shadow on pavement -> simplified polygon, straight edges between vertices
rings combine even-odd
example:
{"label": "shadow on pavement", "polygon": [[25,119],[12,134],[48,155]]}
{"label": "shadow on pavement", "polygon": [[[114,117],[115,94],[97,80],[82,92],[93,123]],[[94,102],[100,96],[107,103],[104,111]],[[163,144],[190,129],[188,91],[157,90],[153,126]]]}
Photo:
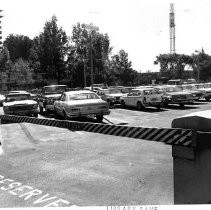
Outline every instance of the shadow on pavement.
{"label": "shadow on pavement", "polygon": [[171,104],[166,107],[169,111],[170,109],[179,110],[183,110],[194,109],[198,109],[199,107],[192,106],[188,105],[183,106],[185,107],[180,107],[179,105],[175,105]]}
{"label": "shadow on pavement", "polygon": [[145,109],[141,110],[140,111],[135,108],[131,107],[129,107],[123,108],[119,107],[120,109],[131,110],[129,111],[143,112],[147,112],[152,113],[157,112],[161,112],[170,111],[168,109],[164,108],[156,109],[158,108],[151,107],[143,108]]}

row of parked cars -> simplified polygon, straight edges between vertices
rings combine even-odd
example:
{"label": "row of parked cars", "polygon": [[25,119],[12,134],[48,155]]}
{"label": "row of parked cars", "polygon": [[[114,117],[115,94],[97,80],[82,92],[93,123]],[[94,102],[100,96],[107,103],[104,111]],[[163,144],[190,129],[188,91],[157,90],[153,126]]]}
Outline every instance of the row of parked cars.
{"label": "row of parked cars", "polygon": [[204,98],[206,101],[210,101],[211,97],[211,83],[205,83],[201,84],[195,84],[173,85],[163,85],[149,86],[127,87],[120,87],[103,89],[99,89],[95,92],[104,100],[111,106],[115,104],[121,104],[122,107],[130,106],[135,107],[139,110],[149,106],[157,107],[159,109],[162,107],[168,106],[170,104],[177,104],[181,107],[183,107],[187,104],[192,104],[196,101]]}
{"label": "row of parked cars", "polygon": [[102,122],[104,115],[108,115],[110,112],[108,103],[100,98],[97,94],[91,91],[87,90],[80,90],[68,91],[67,85],[52,85],[50,86],[46,86],[42,88],[41,93],[37,94],[33,94],[26,91],[10,91],[6,96],[3,105],[4,114],[17,115],[24,115],[36,117],[38,116],[38,113],[45,113],[49,114],[53,112],[54,114],[62,116],[65,119],[76,117],[80,117],[89,115],[96,117],[97,121]]}
{"label": "row of parked cars", "polygon": [[53,112],[57,115],[61,116],[65,119],[90,115],[95,117],[100,123],[103,119],[103,116],[110,113],[109,107],[119,104],[123,107],[136,107],[139,111],[149,106],[155,107],[159,109],[170,104],[179,104],[182,108],[186,104],[191,104],[195,101],[203,98],[208,101],[211,99],[211,83],[207,83],[203,84],[170,85],[150,86],[126,87],[119,86],[115,87],[99,87],[94,89],[94,91],[88,90],[69,90],[66,85],[52,85],[43,87],[41,91],[31,91],[31,93],[26,91],[10,91],[2,101],[3,103],[3,109],[5,114],[12,114],[25,115],[37,117],[39,112],[49,114]]}

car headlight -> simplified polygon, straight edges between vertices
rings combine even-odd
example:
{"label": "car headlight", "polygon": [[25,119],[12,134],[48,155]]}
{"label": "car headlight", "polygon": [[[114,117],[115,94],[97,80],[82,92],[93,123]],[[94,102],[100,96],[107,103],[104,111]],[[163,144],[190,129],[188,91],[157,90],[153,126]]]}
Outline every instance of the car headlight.
{"label": "car headlight", "polygon": [[38,105],[36,103],[34,106],[33,104],[33,109],[37,109],[38,107]]}

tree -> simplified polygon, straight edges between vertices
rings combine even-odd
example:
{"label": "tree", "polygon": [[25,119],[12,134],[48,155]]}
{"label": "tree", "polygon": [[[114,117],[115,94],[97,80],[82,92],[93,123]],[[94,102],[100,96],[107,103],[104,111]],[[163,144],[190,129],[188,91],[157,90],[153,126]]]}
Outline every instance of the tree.
{"label": "tree", "polygon": [[[94,83],[101,83],[105,82],[105,77],[108,60],[109,55],[112,49],[110,46],[110,42],[109,38],[107,34],[102,34],[98,32],[94,31],[90,31],[85,24],[76,23],[73,28],[71,39],[72,42],[71,49],[69,52],[68,59],[69,73],[71,72],[75,85],[84,86],[84,64],[86,70],[88,82],[90,85],[90,72],[91,62],[90,58],[91,50],[93,55],[94,77]],[[90,38],[92,35],[92,48],[91,46],[91,42]],[[90,37],[90,33],[92,33],[91,35]]]}
{"label": "tree", "polygon": [[[192,66],[195,78],[200,80],[201,81],[210,81],[211,79],[211,56],[207,54],[203,51],[198,54],[192,54],[193,61]],[[199,75],[199,79],[198,77]]]}
{"label": "tree", "polygon": [[57,24],[57,20],[56,16],[53,16],[51,20],[46,22],[44,27],[44,31],[37,37],[35,38],[34,42],[37,46],[35,48],[39,57],[40,67],[41,71],[46,74],[48,79],[57,79],[58,84],[62,78],[63,77],[64,77],[65,68],[66,62],[65,64],[65,59],[67,55],[68,47],[68,38],[64,30],[63,29],[58,27]]}
{"label": "tree", "polygon": [[12,67],[12,72],[11,70],[10,78],[11,82],[15,82],[18,86],[22,85],[31,84],[33,83],[33,77],[32,79],[33,70],[29,67],[29,63],[21,58],[20,59],[16,61]]}
{"label": "tree", "polygon": [[111,71],[115,76],[117,80],[116,79],[116,83],[118,83],[118,85],[131,85],[133,84],[135,79],[138,75],[138,72],[134,71],[131,66],[132,66],[131,60],[130,62],[128,59],[128,55],[124,50],[120,50],[118,54],[112,56],[111,59]]}
{"label": "tree", "polygon": [[182,54],[178,54],[174,53],[176,54],[159,54],[161,55],[157,56],[155,62],[154,60],[154,64],[160,64],[160,71],[162,76],[169,77],[169,79],[171,79],[175,78],[175,79],[179,78],[183,79],[184,75],[184,70],[186,65],[192,65],[193,63],[193,59],[191,56]]}
{"label": "tree", "polygon": [[21,58],[25,60],[28,60],[30,52],[30,50],[32,46],[33,42],[29,37],[21,35],[16,35],[11,34],[5,39],[4,43],[4,46],[8,49],[10,56],[11,61],[14,62],[18,59]]}

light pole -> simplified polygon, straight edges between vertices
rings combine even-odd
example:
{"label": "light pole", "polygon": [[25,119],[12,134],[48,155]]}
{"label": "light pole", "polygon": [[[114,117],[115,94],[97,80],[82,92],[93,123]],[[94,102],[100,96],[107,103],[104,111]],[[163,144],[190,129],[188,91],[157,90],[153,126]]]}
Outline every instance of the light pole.
{"label": "light pole", "polygon": [[93,59],[92,46],[93,42],[92,44],[92,35],[93,31],[98,31],[99,29],[99,28],[95,26],[91,23],[89,24],[82,24],[82,28],[85,28],[89,30],[90,32],[89,31],[90,41],[90,49],[91,53],[90,51],[91,66],[91,90],[93,91],[94,78],[93,77]]}
{"label": "light pole", "polygon": [[86,84],[86,62],[85,64],[86,60],[87,59],[83,59],[84,69],[84,87],[88,86]]}
{"label": "light pole", "polygon": [[196,53],[200,53],[197,55],[197,61],[196,59],[197,63],[197,82],[200,83],[200,76],[199,63],[199,57],[198,57],[201,52],[197,50],[195,50]]}

